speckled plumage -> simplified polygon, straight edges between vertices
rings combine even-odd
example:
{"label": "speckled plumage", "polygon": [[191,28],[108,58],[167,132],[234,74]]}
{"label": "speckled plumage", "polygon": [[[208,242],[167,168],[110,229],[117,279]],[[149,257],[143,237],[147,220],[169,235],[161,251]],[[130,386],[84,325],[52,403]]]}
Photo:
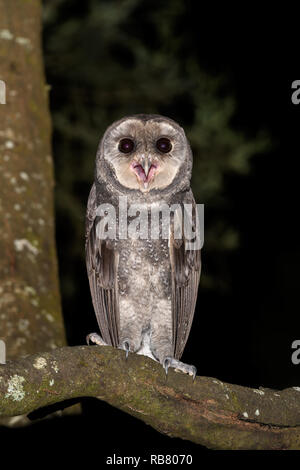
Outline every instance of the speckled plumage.
{"label": "speckled plumage", "polygon": [[[128,206],[138,203],[145,205],[148,209],[149,227],[151,208],[157,208],[162,201],[168,205],[188,203],[195,205],[190,186],[192,163],[191,151],[183,131],[176,122],[163,117],[154,115],[139,115],[125,118],[111,125],[104,135],[97,152],[95,178],[88,201],[86,231],[86,250],[87,266],[93,302],[100,330],[105,343],[124,348],[124,344],[128,344],[131,351],[147,355],[163,363],[167,357],[180,359],[189,334],[194,312],[200,273],[200,250],[186,251],[184,247],[184,241],[173,240],[174,222],[171,218],[170,240],[163,239],[153,240],[149,229],[148,239],[128,239],[100,240],[97,236],[97,225],[100,219],[96,213],[100,204],[111,203],[116,209],[118,226],[119,221],[118,198],[126,196]],[[132,159],[140,161],[146,153],[156,163],[158,170],[146,189],[130,170],[129,164]],[[136,142],[136,149],[131,156],[118,155],[117,145],[120,139],[129,136]],[[172,150],[168,156],[157,155],[153,144],[161,135],[169,137],[172,143]],[[128,217],[128,224],[135,218]]]}

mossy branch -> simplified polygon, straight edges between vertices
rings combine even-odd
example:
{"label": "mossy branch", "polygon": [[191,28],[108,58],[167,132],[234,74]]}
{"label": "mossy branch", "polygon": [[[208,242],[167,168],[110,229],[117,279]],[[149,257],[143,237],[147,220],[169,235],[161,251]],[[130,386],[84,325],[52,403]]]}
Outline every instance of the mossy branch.
{"label": "mossy branch", "polygon": [[179,437],[211,448],[226,449],[300,449],[300,389],[295,387],[279,391],[267,389],[255,389],[224,383],[216,379],[198,376],[193,383],[192,378],[170,369],[167,379],[161,365],[146,357],[130,354],[126,362],[124,352],[110,347],[79,346],[58,348],[53,351],[28,356],[0,366],[0,416],[14,416],[28,413],[43,407],[69,399],[85,397],[96,397],[140,419],[160,432],[173,437]]}

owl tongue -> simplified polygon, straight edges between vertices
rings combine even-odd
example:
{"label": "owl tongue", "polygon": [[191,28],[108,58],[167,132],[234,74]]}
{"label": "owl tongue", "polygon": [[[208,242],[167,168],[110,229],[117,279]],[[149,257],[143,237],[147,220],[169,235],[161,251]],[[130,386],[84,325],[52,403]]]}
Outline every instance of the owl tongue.
{"label": "owl tongue", "polygon": [[147,176],[146,174],[143,167],[139,164],[135,164],[133,167],[134,172],[135,172],[139,179],[140,180],[145,184],[145,183],[149,183],[150,181],[153,177],[156,171],[157,166],[153,164],[152,163],[148,171]]}

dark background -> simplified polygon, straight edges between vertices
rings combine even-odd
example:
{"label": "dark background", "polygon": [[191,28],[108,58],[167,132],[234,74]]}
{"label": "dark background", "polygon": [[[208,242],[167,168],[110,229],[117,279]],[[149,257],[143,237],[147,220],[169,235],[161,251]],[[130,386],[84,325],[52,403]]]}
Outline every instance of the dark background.
{"label": "dark background", "polygon": [[[298,292],[300,250],[298,220],[299,165],[299,125],[300,107],[291,103],[291,83],[300,77],[296,11],[270,10],[264,13],[260,7],[235,7],[234,12],[215,4],[209,8],[201,2],[184,1],[61,1],[44,1],[44,44],[47,81],[51,85],[50,102],[53,119],[53,144],[56,172],[57,239],[63,304],[69,345],[83,344],[86,333],[98,330],[91,303],[84,261],[84,218],[86,201],[93,178],[94,160],[98,142],[107,125],[127,114],[142,112],[157,112],[177,120],[185,129],[194,151],[193,189],[197,202],[205,204],[205,242],[203,252],[203,270],[193,328],[182,360],[197,367],[199,375],[212,376],[227,382],[256,387],[263,386],[278,389],[299,385],[300,366],[291,363],[291,343],[300,336],[300,322]],[[152,452],[191,453],[199,463],[201,446],[160,435],[147,426],[109,406],[92,400],[83,400],[84,416],[37,424],[30,429],[10,432],[30,439],[44,433],[62,443],[68,438],[73,448],[95,455],[100,464],[106,455],[146,455]]]}

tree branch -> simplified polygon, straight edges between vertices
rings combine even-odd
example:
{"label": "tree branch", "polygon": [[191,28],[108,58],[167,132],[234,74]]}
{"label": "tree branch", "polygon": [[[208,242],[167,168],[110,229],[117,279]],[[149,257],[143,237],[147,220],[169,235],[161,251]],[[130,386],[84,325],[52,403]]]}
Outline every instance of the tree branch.
{"label": "tree branch", "polygon": [[295,387],[279,391],[267,389],[254,389],[225,383],[213,378],[199,377],[193,382],[191,377],[169,370],[167,380],[163,369],[158,363],[146,357],[130,353],[126,362],[124,352],[110,347],[97,347],[80,346],[59,348],[53,351],[29,356],[0,366],[0,416],[14,416],[31,412],[39,408],[73,398],[88,397],[96,397],[140,419],[160,432],[173,437],[180,437],[211,448],[226,449],[300,449],[300,388]]}

